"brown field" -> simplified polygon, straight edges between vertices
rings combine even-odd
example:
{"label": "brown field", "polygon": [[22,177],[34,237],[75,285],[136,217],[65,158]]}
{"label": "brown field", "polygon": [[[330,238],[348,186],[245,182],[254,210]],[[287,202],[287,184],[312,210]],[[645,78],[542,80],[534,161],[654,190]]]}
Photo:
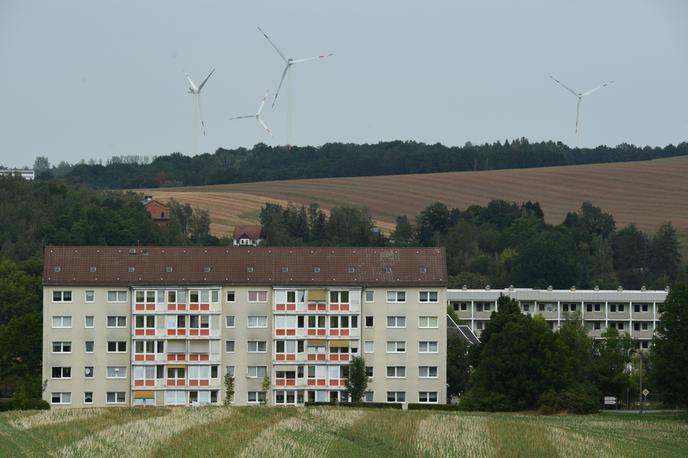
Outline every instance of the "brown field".
{"label": "brown field", "polygon": [[494,199],[522,202],[528,200],[540,202],[549,223],[560,223],[568,211],[576,210],[583,201],[589,201],[614,215],[618,228],[633,222],[642,230],[655,231],[662,222],[669,221],[684,232],[688,227],[688,156],[650,161],[527,169],[386,176],[295,180],[177,188],[165,188],[145,190],[163,201],[172,198],[210,211],[213,232],[217,235],[226,234],[236,223],[257,221],[258,211],[264,202],[307,204],[315,202],[326,210],[336,206],[366,206],[384,232],[393,230],[396,215],[414,216],[429,204],[437,201],[463,209],[472,204],[483,205]]}

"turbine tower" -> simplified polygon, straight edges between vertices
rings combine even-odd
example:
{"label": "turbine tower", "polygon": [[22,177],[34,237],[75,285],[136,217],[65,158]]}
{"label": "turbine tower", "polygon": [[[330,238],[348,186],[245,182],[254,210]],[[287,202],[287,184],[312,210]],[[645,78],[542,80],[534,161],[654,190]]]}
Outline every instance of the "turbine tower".
{"label": "turbine tower", "polygon": [[273,135],[271,131],[262,119],[261,117],[261,113],[264,107],[269,91],[266,91],[265,95],[261,98],[259,106],[256,114],[249,115],[245,115],[237,116],[229,118],[230,122],[232,120],[254,118],[260,126],[264,129],[266,133],[272,137]]}
{"label": "turbine tower", "polygon": [[216,69],[212,69],[210,72],[200,85],[196,85],[187,72],[185,75],[189,85],[188,92],[193,95],[193,119],[194,145],[194,153],[198,156],[198,124],[200,118],[200,126],[204,136],[206,135],[204,122],[202,114],[201,104],[201,100],[200,98],[202,89]]}
{"label": "turbine tower", "polygon": [[294,64],[298,64],[313,60],[322,59],[335,55],[331,53],[310,57],[297,59],[291,58],[287,58],[285,54],[273,43],[265,32],[259,27],[257,27],[258,29],[279,55],[285,64],[272,104],[273,109],[279,95],[281,87],[284,81],[285,77],[289,76],[289,80],[288,84],[289,88],[288,107],[288,141],[291,140],[292,117],[291,96],[291,69]]}
{"label": "turbine tower", "polygon": [[614,81],[610,81],[603,84],[599,86],[585,92],[577,92],[572,89],[564,84],[560,81],[551,75],[549,75],[550,78],[565,89],[577,97],[576,120],[575,131],[577,142],[578,147],[580,147],[580,105],[583,97],[587,96],[605,87],[614,83]]}

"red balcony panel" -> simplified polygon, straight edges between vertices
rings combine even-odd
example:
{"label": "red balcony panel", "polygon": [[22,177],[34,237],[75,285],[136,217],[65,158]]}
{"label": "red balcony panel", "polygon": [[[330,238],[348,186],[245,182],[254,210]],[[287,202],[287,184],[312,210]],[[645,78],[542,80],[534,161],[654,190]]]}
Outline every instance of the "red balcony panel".
{"label": "red balcony panel", "polygon": [[167,360],[170,361],[175,361],[176,359],[176,354],[170,353],[171,354],[167,354]]}
{"label": "red balcony panel", "polygon": [[189,309],[193,311],[198,311],[199,309],[199,304],[190,304]]}
{"label": "red balcony panel", "polygon": [[340,310],[342,311],[346,311],[350,310],[350,305],[348,304],[340,304]]}
{"label": "red balcony panel", "polygon": [[339,361],[339,355],[337,354],[331,354],[330,356],[330,360],[333,361]]}
{"label": "red balcony panel", "polygon": [[177,332],[178,335],[186,335],[186,330],[184,329],[178,329]]}
{"label": "red balcony panel", "polygon": [[198,354],[190,354],[189,357],[189,361],[198,361],[199,359]]}
{"label": "red balcony panel", "polygon": [[296,334],[296,330],[294,329],[288,329],[286,332],[287,335],[290,336],[295,336]]}
{"label": "red balcony panel", "polygon": [[137,361],[143,361],[144,359],[144,355],[140,354],[137,354],[134,357],[136,362]]}
{"label": "red balcony panel", "polygon": [[309,336],[316,335],[317,332],[316,329],[308,329],[307,333]]}
{"label": "red balcony panel", "polygon": [[320,361],[325,361],[326,359],[326,355],[324,354],[318,354],[317,356],[317,360]]}
{"label": "red balcony panel", "polygon": [[143,304],[136,304],[135,306],[135,310],[139,311],[144,310],[145,310],[145,305]]}
{"label": "red balcony panel", "polygon": [[287,354],[286,357],[287,360],[290,361],[295,361],[296,359],[296,355],[294,354]]}
{"label": "red balcony panel", "polygon": [[146,304],[146,310],[149,311],[155,311],[155,304]]}
{"label": "red balcony panel", "polygon": [[308,354],[307,356],[307,360],[310,361],[315,361],[317,356],[318,355],[312,354]]}
{"label": "red balcony panel", "polygon": [[316,385],[316,380],[312,379],[308,379],[307,382],[308,385],[311,386]]}
{"label": "red balcony panel", "polygon": [[148,354],[150,355],[146,355],[145,358],[146,361],[154,361],[155,359],[155,355],[153,354]]}
{"label": "red balcony panel", "polygon": [[309,303],[307,307],[307,310],[310,311],[316,311],[317,307],[318,306],[314,303]]}
{"label": "red balcony panel", "polygon": [[199,334],[199,330],[197,329],[190,329],[189,331],[189,335],[192,336],[198,336]]}
{"label": "red balcony panel", "polygon": [[330,310],[333,311],[338,311],[339,309],[339,304],[330,304]]}
{"label": "red balcony panel", "polygon": [[146,334],[148,336],[154,336],[156,333],[155,329],[146,329],[145,335]]}
{"label": "red balcony panel", "polygon": [[287,304],[286,306],[286,310],[289,311],[295,311],[296,309],[296,304],[294,303],[290,304]]}
{"label": "red balcony panel", "polygon": [[185,311],[186,309],[186,304],[178,304],[177,309],[178,307],[178,311]]}
{"label": "red balcony panel", "polygon": [[284,386],[285,384],[285,380],[281,379],[276,379],[275,384],[278,386]]}
{"label": "red balcony panel", "polygon": [[210,382],[208,379],[203,379],[205,380],[200,380],[200,386],[209,386]]}
{"label": "red balcony panel", "polygon": [[209,355],[207,354],[200,354],[200,360],[203,361],[208,361],[209,359]]}
{"label": "red balcony panel", "polygon": [[154,386],[155,384],[155,380],[146,380],[145,383],[146,386]]}
{"label": "red balcony panel", "polygon": [[276,360],[281,361],[285,360],[285,355],[283,354],[277,354],[276,356]]}
{"label": "red balcony panel", "polygon": [[286,385],[289,386],[295,386],[296,382],[296,380],[294,379],[287,379],[286,381]]}
{"label": "red balcony panel", "polygon": [[199,381],[197,380],[189,380],[189,386],[199,386]]}
{"label": "red balcony panel", "polygon": [[276,329],[276,335],[279,336],[284,336],[286,334],[286,330],[282,329]]}
{"label": "red balcony panel", "polygon": [[320,311],[325,311],[327,310],[326,305],[326,304],[322,303],[324,304],[318,304],[317,309]]}
{"label": "red balcony panel", "polygon": [[351,356],[347,354],[343,354],[339,356],[341,362],[342,361],[348,361],[350,357]]}
{"label": "red balcony panel", "polygon": [[338,336],[339,334],[339,330],[337,329],[330,329],[330,335],[333,336]]}
{"label": "red balcony panel", "polygon": [[276,304],[276,310],[279,311],[284,311],[286,308],[285,304]]}
{"label": "red balcony panel", "polygon": [[339,384],[339,380],[335,379],[331,379],[333,380],[330,380],[330,385],[333,386],[338,386]]}
{"label": "red balcony panel", "polygon": [[343,329],[340,331],[340,335],[343,336],[348,336],[350,334],[350,330],[348,329]]}
{"label": "red balcony panel", "polygon": [[203,311],[209,311],[210,305],[208,304],[201,304],[200,306],[200,310]]}
{"label": "red balcony panel", "polygon": [[204,336],[209,336],[209,329],[201,329],[201,335]]}
{"label": "red balcony panel", "polygon": [[174,386],[176,385],[176,381],[174,380],[169,380],[169,378],[166,382],[166,385],[169,386]]}
{"label": "red balcony panel", "polygon": [[318,386],[326,386],[326,380],[324,379],[317,379],[317,381],[316,381]]}
{"label": "red balcony panel", "polygon": [[172,336],[176,335],[176,329],[168,329],[167,331],[167,335],[171,335]]}
{"label": "red balcony panel", "polygon": [[168,310],[175,311],[177,309],[177,305],[175,304],[168,304]]}
{"label": "red balcony panel", "polygon": [[185,361],[186,359],[186,358],[185,354],[177,354],[177,361]]}
{"label": "red balcony panel", "polygon": [[185,380],[178,380],[177,382],[177,386],[185,386],[186,384]]}
{"label": "red balcony panel", "polygon": [[321,336],[325,336],[326,334],[326,330],[324,329],[318,329],[317,331],[317,335]]}
{"label": "red balcony panel", "polygon": [[135,380],[134,383],[135,386],[144,386],[144,380]]}

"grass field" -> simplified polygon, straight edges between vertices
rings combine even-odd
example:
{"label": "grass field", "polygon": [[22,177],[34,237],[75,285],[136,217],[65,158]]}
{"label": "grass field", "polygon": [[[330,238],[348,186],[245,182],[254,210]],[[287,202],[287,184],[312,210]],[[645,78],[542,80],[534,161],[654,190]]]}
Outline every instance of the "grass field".
{"label": "grass field", "polygon": [[683,457],[688,456],[688,421],[683,417],[593,415],[589,416],[543,416],[512,414],[470,414],[466,413],[317,407],[311,408],[247,408],[80,409],[37,412],[12,412],[0,414],[0,456],[169,456],[319,457],[323,456],[356,457],[386,456],[393,457],[421,456],[520,457]]}
{"label": "grass field", "polygon": [[383,231],[388,232],[394,227],[395,218],[400,215],[414,216],[430,203],[441,201],[452,207],[464,208],[473,204],[485,204],[494,198],[520,202],[529,200],[540,202],[549,223],[560,223],[567,212],[578,209],[583,201],[589,201],[614,215],[618,228],[634,221],[642,230],[654,232],[662,222],[671,221],[680,231],[688,229],[688,156],[648,161],[545,168],[387,176],[296,180],[195,187],[153,189],[145,191],[164,201],[172,198],[210,211],[213,232],[220,236],[232,230],[234,224],[255,221],[258,209],[266,202],[307,204],[315,202],[326,210],[336,206],[363,206],[369,209]]}

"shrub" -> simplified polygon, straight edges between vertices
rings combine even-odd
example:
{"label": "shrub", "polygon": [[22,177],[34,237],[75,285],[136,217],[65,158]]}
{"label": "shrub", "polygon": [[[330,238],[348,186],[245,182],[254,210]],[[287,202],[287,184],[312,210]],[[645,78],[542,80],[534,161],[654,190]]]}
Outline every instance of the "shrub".
{"label": "shrub", "polygon": [[475,388],[467,390],[459,401],[459,410],[476,411],[513,411],[514,409],[508,398],[502,394],[486,390],[482,388]]}
{"label": "shrub", "polygon": [[398,403],[369,402],[345,402],[337,404],[328,402],[306,402],[304,405],[308,407],[329,406],[349,407],[360,408],[371,408],[394,409],[402,409],[402,404]]}
{"label": "shrub", "polygon": [[558,393],[552,390],[546,392],[541,395],[539,402],[539,412],[543,414],[551,414],[563,412],[575,414],[590,414],[599,411],[599,394],[595,388],[581,384],[577,384]]}
{"label": "shrub", "polygon": [[412,403],[408,403],[408,410],[428,410],[451,411],[458,411],[459,409],[458,405],[444,404],[428,404]]}
{"label": "shrub", "polygon": [[49,410],[50,408],[49,403],[42,399],[34,398],[28,398],[21,401],[21,402],[16,399],[0,399],[0,411],[21,410]]}

